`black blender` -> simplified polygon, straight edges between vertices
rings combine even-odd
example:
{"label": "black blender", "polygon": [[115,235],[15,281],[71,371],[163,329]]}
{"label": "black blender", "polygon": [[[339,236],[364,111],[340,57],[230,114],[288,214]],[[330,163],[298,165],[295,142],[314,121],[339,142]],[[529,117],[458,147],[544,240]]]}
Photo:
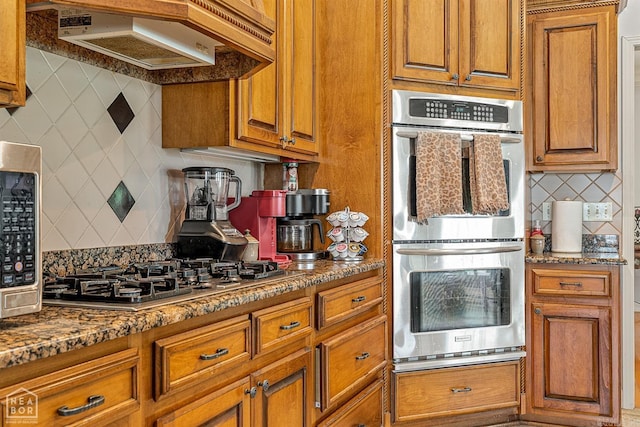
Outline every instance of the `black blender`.
{"label": "black blender", "polygon": [[[241,182],[233,170],[219,167],[189,167],[182,170],[184,174],[187,201],[184,221],[178,234],[177,247],[177,256],[183,258],[211,258],[222,260],[236,261],[241,259],[248,242],[246,238],[230,223],[228,213],[240,204],[241,196]],[[228,204],[229,183],[235,183],[236,190],[234,202]]]}

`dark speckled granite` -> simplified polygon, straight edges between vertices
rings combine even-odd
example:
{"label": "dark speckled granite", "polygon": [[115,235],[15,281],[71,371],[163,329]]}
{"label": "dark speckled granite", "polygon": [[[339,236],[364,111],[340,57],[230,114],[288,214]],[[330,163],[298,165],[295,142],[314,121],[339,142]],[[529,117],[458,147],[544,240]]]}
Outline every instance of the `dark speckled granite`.
{"label": "dark speckled granite", "polygon": [[[300,270],[305,274],[265,285],[197,299],[177,304],[135,312],[68,308],[45,306],[41,312],[0,320],[0,368],[14,366],[110,340],[215,312],[312,286],[352,276],[361,273],[381,268],[385,265],[382,260],[365,260],[358,263],[335,263],[331,261],[321,261],[316,263],[313,271],[301,266]],[[297,265],[293,264],[288,269],[297,270]]]}
{"label": "dark speckled granite", "polygon": [[557,253],[551,252],[551,235],[546,235],[544,254],[538,255],[529,252],[525,258],[525,262],[534,263],[553,263],[576,264],[598,264],[621,265],[627,264],[626,260],[619,255],[619,240],[617,235],[598,235],[584,234],[582,240],[582,253]]}

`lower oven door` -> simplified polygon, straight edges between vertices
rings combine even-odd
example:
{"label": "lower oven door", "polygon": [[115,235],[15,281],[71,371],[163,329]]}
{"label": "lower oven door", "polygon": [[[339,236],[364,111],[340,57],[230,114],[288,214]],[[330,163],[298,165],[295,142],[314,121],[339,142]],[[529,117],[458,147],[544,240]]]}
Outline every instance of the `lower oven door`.
{"label": "lower oven door", "polygon": [[520,241],[444,243],[410,243],[393,245],[393,343],[395,363],[429,360],[442,366],[450,364],[442,361],[460,357],[495,355],[514,350],[525,343],[524,316],[524,243]]}

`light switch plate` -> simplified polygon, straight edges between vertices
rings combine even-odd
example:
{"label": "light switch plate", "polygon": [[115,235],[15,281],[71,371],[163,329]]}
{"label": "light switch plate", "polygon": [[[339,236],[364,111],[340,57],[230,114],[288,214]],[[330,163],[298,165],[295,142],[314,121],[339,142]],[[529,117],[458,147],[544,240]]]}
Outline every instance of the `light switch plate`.
{"label": "light switch plate", "polygon": [[543,220],[547,221],[551,220],[551,213],[552,207],[551,209],[552,204],[549,202],[545,202],[542,204],[542,208]]}
{"label": "light switch plate", "polygon": [[588,203],[584,202],[583,205],[583,221],[612,221],[612,202],[598,203]]}

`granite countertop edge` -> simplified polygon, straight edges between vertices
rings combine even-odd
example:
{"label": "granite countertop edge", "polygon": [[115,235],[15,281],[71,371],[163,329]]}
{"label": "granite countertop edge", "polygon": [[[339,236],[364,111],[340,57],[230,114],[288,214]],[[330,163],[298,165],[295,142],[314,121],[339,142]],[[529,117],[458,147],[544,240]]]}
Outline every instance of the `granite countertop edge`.
{"label": "granite countertop edge", "polygon": [[328,282],[337,280],[385,267],[384,260],[365,260],[357,263],[344,263],[328,261],[321,261],[311,270],[298,270],[304,274],[265,285],[196,299],[168,306],[164,306],[136,312],[62,307],[44,305],[39,313],[28,314],[0,320],[0,369],[18,365],[119,338],[216,312]]}
{"label": "granite countertop edge", "polygon": [[528,253],[525,257],[525,262],[529,263],[548,264],[590,264],[613,265],[626,265],[628,262],[617,253],[574,253],[576,254],[564,253],[560,254],[551,252],[547,252],[540,254]]}

